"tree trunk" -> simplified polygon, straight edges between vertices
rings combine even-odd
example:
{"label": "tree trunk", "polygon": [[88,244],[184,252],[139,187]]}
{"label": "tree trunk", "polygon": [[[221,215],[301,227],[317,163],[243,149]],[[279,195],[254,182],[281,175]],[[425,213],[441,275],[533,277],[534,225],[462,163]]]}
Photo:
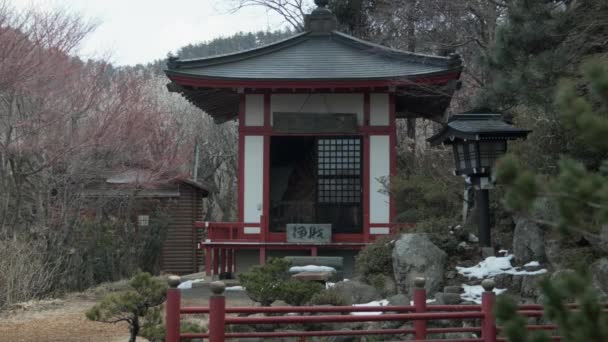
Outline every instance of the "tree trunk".
{"label": "tree trunk", "polygon": [[139,319],[138,314],[134,315],[134,318],[130,327],[130,337],[129,342],[136,342],[136,339],[139,333],[140,328]]}

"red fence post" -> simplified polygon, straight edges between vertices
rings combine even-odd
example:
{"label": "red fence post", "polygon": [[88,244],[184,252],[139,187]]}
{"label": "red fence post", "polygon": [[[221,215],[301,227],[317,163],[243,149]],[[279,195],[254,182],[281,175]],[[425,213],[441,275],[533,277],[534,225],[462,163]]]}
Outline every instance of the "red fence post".
{"label": "red fence post", "polygon": [[218,281],[210,283],[210,287],[213,294],[210,298],[209,303],[209,342],[224,342],[225,338],[225,298],[224,294],[225,286],[223,282]]}
{"label": "red fence post", "polygon": [[482,295],[482,312],[484,316],[482,320],[482,338],[484,342],[497,342],[497,331],[495,319],[494,314],[495,294],[493,291],[495,284],[494,280],[490,279],[487,279],[482,282],[482,285],[485,290]]}
{"label": "red fence post", "polygon": [[[416,313],[424,313],[426,310],[426,292],[425,285],[426,281],[425,278],[419,277],[414,280],[415,287],[414,292],[414,305]],[[415,336],[416,340],[425,340],[427,335],[427,324],[426,320],[416,320],[414,323],[415,332]]]}
{"label": "red fence post", "polygon": [[181,293],[178,287],[181,281],[180,277],[174,276],[170,276],[168,280],[169,287],[166,294],[167,298],[165,311],[166,317],[165,316],[166,328],[166,335],[165,342],[180,342],[180,311]]}

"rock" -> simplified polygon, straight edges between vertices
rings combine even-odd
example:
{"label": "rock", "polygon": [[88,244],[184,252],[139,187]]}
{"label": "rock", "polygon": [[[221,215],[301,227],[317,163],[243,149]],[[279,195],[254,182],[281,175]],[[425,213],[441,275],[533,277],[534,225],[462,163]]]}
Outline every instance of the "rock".
{"label": "rock", "polygon": [[409,306],[410,304],[410,300],[406,295],[402,294],[398,294],[388,298],[389,304],[391,306]]}
{"label": "rock", "polygon": [[455,293],[459,294],[464,292],[463,288],[460,286],[445,286],[443,292],[446,293]]}
{"label": "rock", "polygon": [[479,238],[475,235],[473,233],[469,233],[468,237],[468,241],[472,243],[477,243],[479,242]]}
{"label": "rock", "polygon": [[586,239],[595,251],[601,254],[608,254],[608,224],[603,224],[598,233],[599,234],[584,234]]}
{"label": "rock", "polygon": [[438,305],[445,305],[444,298],[444,293],[442,292],[436,292],[434,295],[434,300],[433,304]]}
{"label": "rock", "polygon": [[528,275],[523,277],[521,283],[520,293],[522,297],[536,298],[540,295],[540,290],[538,284],[539,276],[532,276]]}
{"label": "rock", "polygon": [[342,293],[349,302],[353,304],[362,304],[381,299],[380,291],[373,286],[364,283],[360,281],[354,280],[349,281],[341,282],[336,283],[334,287],[338,292]]}
{"label": "rock", "polygon": [[292,278],[302,281],[313,281],[326,282],[330,280],[335,272],[302,272],[292,275]]}
{"label": "rock", "polygon": [[516,224],[513,236],[513,251],[515,258],[518,262],[525,263],[532,261],[542,261],[546,260],[544,240],[544,230],[533,221],[524,217],[518,217],[514,219]]}
{"label": "rock", "polygon": [[425,234],[402,234],[400,238],[396,242],[392,253],[394,274],[398,287],[402,293],[409,295],[413,294],[414,283],[414,279],[418,277],[423,277],[427,280],[425,287],[429,296],[432,296],[435,292],[439,290],[443,282],[444,270],[447,258],[447,254],[431,242]]}
{"label": "rock", "polygon": [[592,276],[592,284],[594,288],[598,289],[602,296],[608,296],[608,256],[603,258],[599,259],[593,263],[590,267],[590,272]]}
{"label": "rock", "polygon": [[487,259],[486,258],[495,256],[495,251],[493,247],[482,247],[481,250],[481,254],[483,259]]}
{"label": "rock", "polygon": [[461,297],[459,293],[444,293],[443,296],[443,300],[445,304],[449,305],[453,305],[460,304],[461,300]]}
{"label": "rock", "polygon": [[563,245],[560,240],[546,240],[545,246],[547,261],[552,265],[554,269],[564,269],[575,268],[580,265],[588,265],[592,263],[594,259],[593,248],[588,246],[580,247],[570,247]]}

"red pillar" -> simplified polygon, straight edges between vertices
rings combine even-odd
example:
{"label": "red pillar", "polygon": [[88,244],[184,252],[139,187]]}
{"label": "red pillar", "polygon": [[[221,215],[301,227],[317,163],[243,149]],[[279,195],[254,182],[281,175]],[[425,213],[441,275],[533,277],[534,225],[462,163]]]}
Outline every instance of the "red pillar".
{"label": "red pillar", "polygon": [[209,330],[209,342],[225,342],[225,298],[223,294],[225,287],[224,283],[220,282],[213,282],[211,285],[211,290],[213,294],[210,298],[209,303],[209,322],[208,326]]}
{"label": "red pillar", "polygon": [[261,265],[265,265],[266,257],[266,247],[261,247],[259,251],[259,264]]}
{"label": "red pillar", "polygon": [[208,277],[212,276],[212,249],[209,247],[205,247],[205,272]]}
{"label": "red pillar", "polygon": [[318,247],[314,246],[311,249],[311,256],[315,257],[318,256]]}
{"label": "red pillar", "polygon": [[[414,299],[415,313],[424,313],[426,310],[426,299],[425,278],[416,278],[415,281]],[[427,333],[427,324],[426,320],[417,320],[414,322],[415,334],[416,340],[422,340],[426,339]]]}
{"label": "red pillar", "polygon": [[497,331],[494,314],[495,294],[493,291],[495,285],[494,281],[490,279],[487,279],[482,282],[482,285],[485,291],[482,294],[482,312],[484,316],[482,320],[482,338],[484,342],[497,342]]}
{"label": "red pillar", "polygon": [[172,275],[169,279],[169,289],[167,289],[167,299],[165,312],[166,328],[166,333],[165,342],[180,342],[180,311],[181,293],[178,287],[180,283],[180,278]]}

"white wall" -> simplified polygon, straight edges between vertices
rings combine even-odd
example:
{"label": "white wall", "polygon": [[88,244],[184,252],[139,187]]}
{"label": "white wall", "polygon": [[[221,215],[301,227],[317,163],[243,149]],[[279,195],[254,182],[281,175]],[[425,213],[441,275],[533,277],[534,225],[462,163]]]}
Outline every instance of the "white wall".
{"label": "white wall", "polygon": [[263,126],[264,122],[264,95],[260,94],[247,94],[245,101],[245,126]]}
{"label": "white wall", "polygon": [[389,100],[389,94],[385,93],[371,93],[370,96],[370,126],[389,126],[389,113],[390,109]]}
{"label": "white wall", "polygon": [[[377,180],[380,178],[387,178],[390,174],[390,139],[388,135],[372,135],[370,138],[370,171],[369,175],[370,179],[370,223],[390,223],[390,204],[388,194],[379,192],[385,189],[382,183]],[[372,228],[369,233],[376,234],[381,234],[388,233],[388,227],[383,229],[379,228]]]}
{"label": "white wall", "polygon": [[[260,222],[260,217],[262,213],[264,173],[263,151],[264,147],[264,136],[245,136],[244,149],[244,222]],[[250,233],[252,234],[259,233],[259,228],[255,227],[245,227],[245,233]]]}
{"label": "white wall", "polygon": [[315,113],[353,113],[357,115],[357,120],[359,125],[363,123],[364,99],[363,94],[273,94],[271,97],[271,122],[273,121],[272,117],[272,113],[277,112],[292,112]]}

